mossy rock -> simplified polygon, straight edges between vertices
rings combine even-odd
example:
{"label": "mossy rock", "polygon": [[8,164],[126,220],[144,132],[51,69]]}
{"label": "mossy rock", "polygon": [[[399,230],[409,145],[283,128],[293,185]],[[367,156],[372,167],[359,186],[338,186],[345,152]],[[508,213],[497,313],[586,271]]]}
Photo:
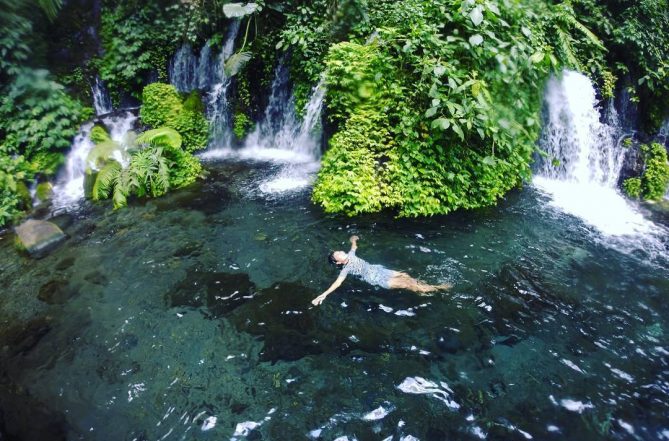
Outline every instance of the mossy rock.
{"label": "mossy rock", "polygon": [[95,145],[99,144],[112,140],[105,128],[99,125],[95,125],[92,129],[90,133],[90,139]]}
{"label": "mossy rock", "polygon": [[93,170],[89,168],[86,171],[84,175],[84,194],[87,199],[92,198],[93,193],[93,189],[98,175],[98,171]]}
{"label": "mossy rock", "polygon": [[40,257],[63,241],[66,236],[60,228],[51,222],[30,219],[15,228],[17,239],[16,245],[19,250],[23,250],[32,256],[36,257]]}
{"label": "mossy rock", "polygon": [[87,163],[92,164],[92,170],[95,171],[100,170],[108,163],[113,160],[120,162],[123,162],[128,159],[127,153],[117,142],[109,140],[96,145],[90,152],[87,158]]}
{"label": "mossy rock", "polygon": [[38,199],[42,202],[44,202],[48,200],[52,197],[53,193],[53,185],[49,182],[43,182],[38,184],[36,190],[36,195]]}

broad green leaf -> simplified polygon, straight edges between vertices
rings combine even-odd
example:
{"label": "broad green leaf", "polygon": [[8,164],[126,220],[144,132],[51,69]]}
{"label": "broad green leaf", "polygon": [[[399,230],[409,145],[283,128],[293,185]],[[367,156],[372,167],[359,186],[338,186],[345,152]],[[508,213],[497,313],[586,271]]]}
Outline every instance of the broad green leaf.
{"label": "broad green leaf", "polygon": [[144,144],[157,145],[165,145],[177,149],[181,148],[182,142],[182,137],[176,130],[166,127],[161,127],[161,128],[145,131],[136,138],[136,144],[140,145]]}
{"label": "broad green leaf", "polygon": [[536,51],[531,57],[530,55],[530,61],[534,64],[540,63],[543,60],[545,56],[544,52],[540,51]]}
{"label": "broad green leaf", "polygon": [[435,75],[435,76],[440,77],[446,72],[446,68],[444,66],[438,65],[440,66],[436,66],[433,71]]}
{"label": "broad green leaf", "polygon": [[479,26],[483,21],[483,7],[480,5],[478,5],[472,9],[469,14],[469,16],[474,26]]}
{"label": "broad green leaf", "polygon": [[249,3],[245,4],[241,3],[228,3],[223,6],[223,12],[227,18],[237,18],[245,16],[253,13],[257,11],[260,7],[255,3]]}
{"label": "broad green leaf", "polygon": [[224,67],[225,74],[229,78],[234,76],[240,72],[245,65],[252,57],[252,52],[238,52],[229,57],[226,61]]}
{"label": "broad green leaf", "polygon": [[451,125],[451,123],[449,119],[445,118],[439,118],[434,120],[431,124],[432,128],[439,128],[443,130],[447,130]]}
{"label": "broad green leaf", "polygon": [[469,43],[473,46],[477,46],[483,43],[483,37],[479,34],[473,34],[469,39]]}
{"label": "broad green leaf", "polygon": [[494,157],[490,156],[487,156],[483,158],[482,163],[489,166],[495,166],[496,164],[496,160]]}

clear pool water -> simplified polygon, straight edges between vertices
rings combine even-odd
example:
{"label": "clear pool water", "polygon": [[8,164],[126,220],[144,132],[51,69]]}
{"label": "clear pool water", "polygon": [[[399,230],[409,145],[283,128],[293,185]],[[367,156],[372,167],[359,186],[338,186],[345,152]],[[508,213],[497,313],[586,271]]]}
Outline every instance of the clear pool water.
{"label": "clear pool water", "polygon": [[[17,256],[9,234],[0,238],[0,432],[10,439],[47,440],[424,440],[669,439],[669,345],[665,334],[669,324],[667,238],[657,233],[650,248],[644,238],[602,236],[580,221],[549,206],[548,197],[530,187],[511,194],[495,208],[420,220],[396,220],[389,214],[350,219],[326,216],[309,202],[308,190],[271,194],[258,187],[283,169],[271,165],[225,162],[208,164],[211,173],[205,182],[159,199],[132,204],[128,209],[112,211],[109,206],[85,204],[76,212],[62,214],[53,219],[70,235],[66,243],[40,261]],[[361,236],[359,255],[369,261],[408,272],[429,282],[451,282],[453,291],[431,297],[378,289],[350,279],[319,308],[309,303],[337,277],[325,258],[330,249],[346,249],[351,233]]]}

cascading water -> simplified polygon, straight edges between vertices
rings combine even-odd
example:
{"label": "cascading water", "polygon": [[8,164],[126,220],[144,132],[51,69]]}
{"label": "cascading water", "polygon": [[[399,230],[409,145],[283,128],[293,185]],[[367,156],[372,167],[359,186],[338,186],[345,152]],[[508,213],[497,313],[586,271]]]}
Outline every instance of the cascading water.
{"label": "cascading water", "polygon": [[226,41],[218,58],[218,63],[213,72],[216,81],[211,88],[207,102],[207,112],[209,117],[210,127],[210,148],[217,148],[229,146],[231,139],[231,119],[228,98],[228,90],[232,81],[225,73],[224,66],[229,57],[233,54],[235,41],[239,32],[240,23],[237,20],[232,23],[227,36]]}
{"label": "cascading water", "polygon": [[552,199],[551,204],[564,212],[577,216],[606,236],[644,235],[653,232],[656,226],[649,221],[618,192],[616,187],[626,151],[620,144],[620,131],[615,123],[615,114],[610,113],[611,121],[607,124],[601,122],[595,90],[589,79],[583,75],[575,72],[565,71],[561,78],[552,78],[548,83],[546,95],[546,118],[540,145],[549,157],[543,160],[534,181],[535,186],[547,193]]}
{"label": "cascading water", "polygon": [[[65,167],[54,187],[54,194],[52,205],[55,210],[70,208],[76,206],[84,196],[84,178],[86,170],[89,166],[88,157],[95,145],[90,139],[90,133],[95,123],[91,122],[83,125],[75,138],[70,151],[66,159]],[[128,146],[128,134],[133,128],[137,118],[132,112],[126,112],[121,115],[105,117],[101,122],[108,128],[111,139],[116,142],[125,150]],[[123,158],[118,158],[121,163],[125,162]]]}
{"label": "cascading water", "polygon": [[176,52],[170,63],[169,70],[170,83],[180,92],[190,92],[196,88],[197,82],[196,72],[198,68],[198,61],[190,44],[183,44]]}
{"label": "cascading water", "polygon": [[95,111],[98,116],[106,114],[112,112],[113,108],[110,96],[106,87],[103,82],[100,78],[96,76],[94,83],[92,87],[92,92],[94,104]]}
{"label": "cascading water", "polygon": [[206,159],[236,157],[245,159],[269,161],[281,164],[279,172],[259,185],[260,190],[266,193],[280,193],[300,189],[309,185],[319,167],[321,130],[319,125],[326,91],[323,78],[313,89],[309,100],[304,109],[302,122],[295,115],[295,103],[291,88],[288,68],[283,58],[276,69],[271,89],[269,101],[262,120],[257,124],[256,128],[246,139],[243,148],[235,150],[226,146],[208,151],[200,157]]}

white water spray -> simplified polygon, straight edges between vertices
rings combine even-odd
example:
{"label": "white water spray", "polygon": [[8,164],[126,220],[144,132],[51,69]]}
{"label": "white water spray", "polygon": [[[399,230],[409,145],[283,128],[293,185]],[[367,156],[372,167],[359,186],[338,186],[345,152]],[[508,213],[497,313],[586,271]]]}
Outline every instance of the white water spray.
{"label": "white water spray", "polygon": [[575,72],[565,71],[561,78],[552,78],[549,82],[546,94],[547,116],[540,145],[548,154],[534,180],[534,185],[552,197],[551,205],[579,218],[606,236],[632,236],[647,235],[656,231],[658,227],[648,220],[617,191],[616,186],[626,151],[620,144],[620,132],[614,120],[607,124],[601,123],[595,89],[589,79],[583,75]]}
{"label": "white water spray", "polygon": [[106,114],[112,112],[113,108],[110,96],[106,87],[103,82],[100,78],[96,76],[94,83],[92,87],[92,92],[94,104],[95,111],[98,116]]}
{"label": "white water spray", "polygon": [[[84,196],[84,178],[86,169],[94,166],[88,162],[88,156],[95,145],[90,139],[90,133],[95,123],[91,122],[83,125],[75,138],[70,151],[66,159],[65,167],[60,176],[57,183],[54,187],[53,209],[65,209],[75,207]],[[128,134],[134,126],[137,117],[129,111],[121,115],[105,117],[102,122],[109,130],[110,138],[121,145],[122,149],[127,149],[129,141]],[[127,166],[127,162],[123,157],[115,158],[123,164]]]}
{"label": "white water spray", "polygon": [[323,78],[313,89],[309,101],[305,106],[301,123],[295,115],[295,101],[290,87],[289,72],[285,60],[281,60],[276,69],[269,100],[263,119],[258,123],[255,129],[246,139],[243,148],[236,150],[226,147],[209,150],[202,155],[203,159],[235,158],[273,162],[281,165],[279,172],[260,183],[259,188],[263,193],[283,193],[298,190],[310,185],[319,167],[321,130],[321,116],[326,89]]}

